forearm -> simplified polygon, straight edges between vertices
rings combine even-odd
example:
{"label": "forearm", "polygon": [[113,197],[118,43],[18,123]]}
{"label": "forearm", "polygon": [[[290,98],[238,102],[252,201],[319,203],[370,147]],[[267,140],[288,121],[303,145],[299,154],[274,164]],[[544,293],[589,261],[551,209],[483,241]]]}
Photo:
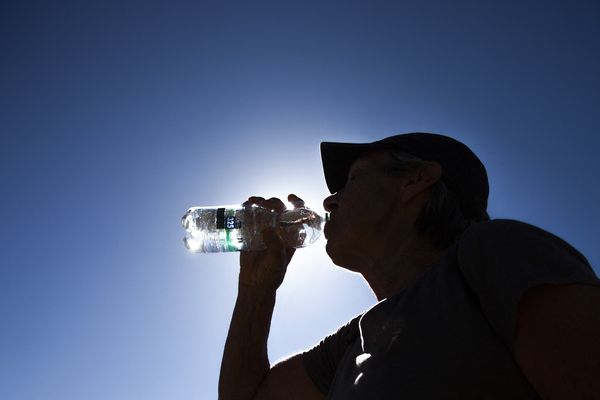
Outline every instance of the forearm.
{"label": "forearm", "polygon": [[223,400],[232,399],[241,400],[252,399],[261,382],[268,372],[270,367],[267,350],[267,342],[275,301],[275,291],[263,291],[240,284],[237,298],[225,346],[221,367],[219,383],[219,399]]}

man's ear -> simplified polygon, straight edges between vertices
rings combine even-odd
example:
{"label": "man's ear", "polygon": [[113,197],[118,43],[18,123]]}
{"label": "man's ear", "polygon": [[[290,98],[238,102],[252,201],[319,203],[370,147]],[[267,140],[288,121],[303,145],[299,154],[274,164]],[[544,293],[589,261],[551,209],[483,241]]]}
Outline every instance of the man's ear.
{"label": "man's ear", "polygon": [[442,169],[440,164],[434,161],[425,161],[418,167],[408,173],[407,178],[403,183],[402,192],[402,198],[406,203],[416,196],[426,191],[440,179],[442,174]]}

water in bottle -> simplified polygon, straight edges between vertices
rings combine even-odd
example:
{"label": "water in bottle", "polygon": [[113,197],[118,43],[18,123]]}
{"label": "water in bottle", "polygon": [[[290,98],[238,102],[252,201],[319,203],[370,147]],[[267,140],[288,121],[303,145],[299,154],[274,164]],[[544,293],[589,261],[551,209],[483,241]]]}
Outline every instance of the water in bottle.
{"label": "water in bottle", "polygon": [[193,207],[187,210],[182,219],[182,224],[187,233],[184,239],[184,243],[188,250],[193,252],[208,253],[253,250],[260,250],[266,248],[261,234],[265,228],[279,226],[279,231],[286,244],[290,247],[301,248],[316,241],[320,235],[324,221],[318,214],[307,208],[296,208],[279,213],[256,205],[249,206],[233,205],[231,206],[205,207]]}

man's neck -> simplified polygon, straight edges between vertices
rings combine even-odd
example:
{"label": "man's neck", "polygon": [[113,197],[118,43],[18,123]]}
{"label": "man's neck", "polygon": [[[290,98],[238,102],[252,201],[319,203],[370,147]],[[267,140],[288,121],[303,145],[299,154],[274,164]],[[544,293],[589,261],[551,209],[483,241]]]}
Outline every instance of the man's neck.
{"label": "man's neck", "polygon": [[387,298],[399,292],[417,280],[439,261],[444,251],[437,249],[426,238],[414,236],[414,237],[397,247],[391,249],[384,254],[379,252],[380,257],[370,263],[369,267],[361,272],[376,296],[378,300]]}

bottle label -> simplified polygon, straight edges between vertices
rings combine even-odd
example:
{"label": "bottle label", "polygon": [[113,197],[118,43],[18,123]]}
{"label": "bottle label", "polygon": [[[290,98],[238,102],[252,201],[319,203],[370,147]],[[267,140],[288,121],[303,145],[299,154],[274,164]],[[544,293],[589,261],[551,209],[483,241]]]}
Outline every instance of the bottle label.
{"label": "bottle label", "polygon": [[229,230],[238,229],[241,227],[241,223],[235,215],[235,210],[231,209],[219,208],[217,209],[216,224],[216,229],[224,229]]}

